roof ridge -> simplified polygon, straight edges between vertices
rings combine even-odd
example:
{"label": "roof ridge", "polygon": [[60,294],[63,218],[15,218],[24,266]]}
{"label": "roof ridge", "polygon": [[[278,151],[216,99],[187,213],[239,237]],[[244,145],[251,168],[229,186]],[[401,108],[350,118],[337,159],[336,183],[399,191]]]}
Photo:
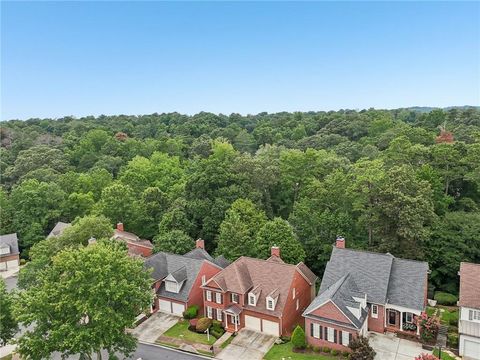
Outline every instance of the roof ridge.
{"label": "roof ridge", "polygon": [[[273,264],[289,266],[290,267],[294,267],[298,266],[298,265],[303,262],[299,262],[298,264],[291,264],[283,262],[270,261],[269,263]],[[241,258],[245,258],[245,259],[258,261],[263,262],[265,262],[269,259],[262,259],[245,256],[241,256],[241,257],[236,260],[238,260]],[[281,260],[281,257],[280,258]]]}

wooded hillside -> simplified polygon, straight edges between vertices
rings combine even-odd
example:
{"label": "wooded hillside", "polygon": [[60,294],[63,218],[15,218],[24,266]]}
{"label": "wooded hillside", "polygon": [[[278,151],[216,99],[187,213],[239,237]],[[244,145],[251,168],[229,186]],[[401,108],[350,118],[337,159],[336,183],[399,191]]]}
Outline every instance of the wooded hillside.
{"label": "wooded hillside", "polygon": [[17,232],[21,242],[22,256],[28,258],[28,249],[47,235],[58,220],[68,222],[89,214],[103,214],[114,223],[123,222],[126,230],[148,239],[153,239],[158,249],[180,251],[191,246],[194,238],[204,238],[209,251],[223,254],[231,259],[241,255],[267,257],[271,244],[281,245],[283,258],[290,261],[304,260],[320,277],[337,235],[345,236],[348,247],[388,252],[398,256],[429,261],[432,270],[431,283],[439,289],[456,293],[459,261],[480,262],[480,110],[472,108],[455,109],[421,112],[408,109],[266,114],[243,116],[235,114],[229,116],[204,113],[188,116],[175,113],[138,116],[111,116],[13,121],[1,123],[1,160],[0,223],[1,233]]}

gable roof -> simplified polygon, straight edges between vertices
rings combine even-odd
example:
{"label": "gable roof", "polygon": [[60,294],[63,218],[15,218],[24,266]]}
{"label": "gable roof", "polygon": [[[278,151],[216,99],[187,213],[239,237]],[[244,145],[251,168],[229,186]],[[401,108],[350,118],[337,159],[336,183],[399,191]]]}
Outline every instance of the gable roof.
{"label": "gable roof", "polygon": [[211,262],[221,267],[222,268],[224,268],[230,264],[230,262],[221,255],[216,258],[213,258],[207,251],[202,248],[196,248],[183,255],[185,256],[201,260],[206,260]]}
{"label": "gable roof", "polygon": [[47,237],[47,239],[56,236],[61,236],[65,229],[71,226],[71,223],[57,222],[57,223],[51,231]]}
{"label": "gable roof", "polygon": [[151,256],[145,260],[144,267],[153,269],[151,276],[153,281],[164,280],[170,273],[178,283],[184,282],[179,292],[179,293],[166,292],[164,283],[162,282],[157,292],[158,295],[182,301],[187,301],[194,282],[205,260],[194,259],[186,256],[162,252],[156,254]]}
{"label": "gable roof", "polygon": [[0,255],[3,256],[7,256],[19,254],[18,240],[16,232],[11,234],[0,235],[0,246],[5,247],[9,246],[10,250],[9,254]]}
{"label": "gable roof", "polygon": [[[148,248],[153,249],[153,245],[150,240],[141,239],[136,235],[132,233],[124,231],[122,231],[118,229],[114,229],[114,233],[112,237],[112,239],[125,241],[125,242],[130,243],[137,245],[143,246]],[[130,253],[130,248],[129,251]]]}
{"label": "gable roof", "polygon": [[[244,294],[254,289],[257,296],[257,302],[256,306],[251,306],[245,303],[244,308],[252,311],[259,312],[275,316],[281,316],[288,298],[289,291],[295,275],[298,271],[308,282],[312,275],[303,273],[303,267],[299,267],[295,265],[288,264],[274,260],[265,260],[247,257],[240,257],[235,261],[210,279],[205,286],[207,287],[211,284],[217,284],[223,291]],[[270,295],[277,298],[275,310],[267,310],[266,305],[266,297]],[[309,283],[314,284],[316,277]]]}
{"label": "gable roof", "polygon": [[421,311],[424,309],[425,287],[428,274],[428,264],[424,262],[395,258],[393,255],[333,247],[331,257],[326,267],[319,293],[324,291],[345,275],[350,274],[354,280],[360,291],[367,294],[368,303],[384,304],[388,303]]}
{"label": "gable roof", "polygon": [[461,262],[460,267],[459,276],[460,274],[460,287],[459,300],[458,305],[461,306],[475,308],[480,309],[480,264],[469,263],[465,262]]}
{"label": "gable roof", "polygon": [[343,276],[333,284],[318,295],[307,308],[302,315],[307,316],[329,301],[333,302],[350,321],[358,329],[362,327],[368,314],[367,308],[362,308],[360,312],[360,318],[357,318],[347,307],[357,308],[361,308],[361,303],[354,299],[354,297],[359,298],[365,298],[365,293],[360,292],[353,278],[350,274],[348,274]]}

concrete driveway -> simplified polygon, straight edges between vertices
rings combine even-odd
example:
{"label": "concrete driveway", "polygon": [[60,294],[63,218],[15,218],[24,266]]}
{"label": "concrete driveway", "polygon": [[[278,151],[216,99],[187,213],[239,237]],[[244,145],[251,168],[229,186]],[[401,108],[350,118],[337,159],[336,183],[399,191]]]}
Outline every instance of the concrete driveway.
{"label": "concrete driveway", "polygon": [[393,334],[382,334],[371,332],[369,334],[369,340],[370,344],[376,352],[375,360],[411,360],[422,353],[431,354],[431,351],[423,350],[420,343],[408,340],[398,338]]}
{"label": "concrete driveway", "polygon": [[159,311],[155,313],[151,316],[145,321],[132,330],[132,334],[140,341],[152,343],[167,330],[178,322],[180,318],[171,314],[163,313]]}
{"label": "concrete driveway", "polygon": [[273,345],[277,337],[261,333],[246,329],[242,329],[227,347],[220,352],[216,357],[217,359],[226,360],[237,360],[242,359],[257,360],[261,360]]}

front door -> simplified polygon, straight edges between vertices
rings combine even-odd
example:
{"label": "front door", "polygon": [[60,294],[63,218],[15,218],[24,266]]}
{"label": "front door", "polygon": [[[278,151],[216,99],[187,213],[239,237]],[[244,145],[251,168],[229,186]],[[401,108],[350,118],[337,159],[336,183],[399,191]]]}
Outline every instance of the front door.
{"label": "front door", "polygon": [[389,325],[396,325],[396,311],[392,310],[389,310]]}

